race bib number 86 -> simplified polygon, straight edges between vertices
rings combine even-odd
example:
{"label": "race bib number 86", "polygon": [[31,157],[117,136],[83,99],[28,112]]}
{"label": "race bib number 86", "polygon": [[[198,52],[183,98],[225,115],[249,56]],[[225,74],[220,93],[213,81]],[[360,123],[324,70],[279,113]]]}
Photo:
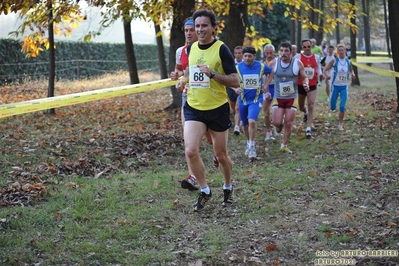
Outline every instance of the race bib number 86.
{"label": "race bib number 86", "polygon": [[293,81],[288,81],[290,82],[280,82],[279,84],[280,94],[283,96],[287,96],[292,95],[295,91]]}

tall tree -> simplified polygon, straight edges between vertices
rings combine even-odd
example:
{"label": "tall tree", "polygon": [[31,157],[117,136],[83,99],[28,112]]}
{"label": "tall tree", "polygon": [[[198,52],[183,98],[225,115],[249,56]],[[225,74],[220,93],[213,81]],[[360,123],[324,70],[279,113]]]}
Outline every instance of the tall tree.
{"label": "tall tree", "polygon": [[[399,31],[399,16],[395,15],[396,13],[399,9],[399,1],[395,0],[388,0],[389,20],[390,34],[392,50],[392,55],[394,66],[395,71],[399,71],[399,34],[397,34]],[[398,103],[396,112],[398,112],[399,114],[399,78],[397,77],[394,79],[396,80],[397,102]]]}
{"label": "tall tree", "polygon": [[[48,84],[47,97],[54,97],[55,91],[55,45],[54,36],[55,34],[67,36],[71,34],[73,27],[77,27],[79,21],[83,20],[84,17],[80,15],[80,6],[71,0],[60,1],[56,0],[37,0],[33,1],[16,1],[18,2],[9,1],[7,6],[0,6],[0,14],[4,12],[6,14],[11,11],[18,12],[23,21],[18,30],[10,33],[16,37],[23,36],[22,45],[22,51],[29,57],[37,57],[44,48],[49,49],[49,63]],[[46,110],[48,114],[55,114],[55,109]],[[31,33],[26,35],[26,29],[30,29]],[[48,36],[45,35],[47,31]]]}
{"label": "tall tree", "polygon": [[370,19],[369,21],[370,13],[370,4],[369,0],[362,0],[363,22],[363,28],[365,43],[365,47],[366,55],[369,56],[371,55],[371,51],[370,30]]}
{"label": "tall tree", "polygon": [[142,4],[142,8],[146,15],[147,20],[151,20],[154,24],[158,54],[158,58],[160,70],[160,75],[162,79],[168,78],[168,69],[166,64],[165,53],[165,49],[163,41],[163,32],[161,27],[164,21],[170,20],[170,14],[172,11],[171,7],[175,1],[173,0],[160,1],[158,0],[145,0],[140,4]]}
{"label": "tall tree", "polygon": [[[353,26],[350,31],[350,35],[351,53],[351,59],[355,61],[356,61],[356,35],[357,31],[356,24],[356,11],[355,0],[349,0],[350,7],[350,14],[349,12],[350,21]],[[353,65],[353,70],[356,76],[356,79],[352,79],[352,85],[360,85],[360,79],[358,75],[358,71],[357,67]]]}
{"label": "tall tree", "polygon": [[387,45],[388,56],[391,57],[390,39],[390,37],[389,39],[390,33],[388,23],[387,7],[386,0],[383,0],[384,14],[384,22],[385,28],[386,34],[385,32]]}
{"label": "tall tree", "polygon": [[234,47],[242,44],[245,36],[246,30],[249,26],[248,15],[248,0],[230,0],[229,15],[226,22],[227,27],[225,29],[225,36],[224,41],[233,53]]}
{"label": "tall tree", "polygon": [[131,28],[131,21],[129,17],[124,18],[122,19],[123,23],[124,33],[125,45],[125,49],[126,57],[128,65],[128,70],[131,84],[137,84],[139,83],[139,79],[137,66],[133,40]]}
{"label": "tall tree", "polygon": [[[323,15],[317,12],[318,18],[318,25],[319,25],[321,29],[320,28],[316,33],[316,37],[315,37],[318,43],[322,43],[321,42],[324,38],[324,32],[322,29],[323,28],[325,23]],[[325,1],[323,0],[317,0],[318,4],[318,8],[323,14],[325,11]]]}
{"label": "tall tree", "polygon": [[164,46],[163,42],[162,33],[160,25],[155,22],[154,22],[156,37],[157,46],[158,52],[158,59],[160,67],[160,75],[161,79],[165,79],[168,78],[167,68],[166,66],[165,57]]}
{"label": "tall tree", "polygon": [[[176,51],[179,47],[184,45],[185,41],[184,30],[184,23],[185,19],[192,16],[194,9],[195,4],[195,0],[176,0],[172,2],[173,14],[173,19],[170,36],[169,59],[169,69],[171,70],[175,68],[176,60],[175,55]],[[176,90],[175,86],[171,86],[172,102],[166,109],[177,108],[181,108],[181,93]]]}
{"label": "tall tree", "polygon": [[[122,19],[124,31],[125,45],[126,59],[128,64],[130,81],[131,84],[135,84],[139,83],[138,71],[137,67],[135,54],[132,34],[131,29],[131,23],[134,19],[141,18],[145,18],[141,10],[139,3],[133,0],[113,0],[109,1],[103,0],[88,0],[88,2],[97,7],[102,8],[103,12],[102,13],[103,18],[100,23],[101,27],[106,28],[117,20]],[[89,41],[90,39],[90,35],[84,40]],[[91,36],[95,36],[98,32],[94,32]]]}
{"label": "tall tree", "polygon": [[[291,20],[290,27],[290,43],[292,44],[296,44],[296,34],[295,36],[296,28],[295,30],[296,26],[296,20]],[[294,10],[294,7],[291,6],[290,8],[291,14]]]}
{"label": "tall tree", "polygon": [[[338,23],[336,26],[336,38],[337,44],[340,43],[340,27]],[[334,0],[335,2],[335,9],[336,9],[335,17],[338,21],[339,17],[339,9],[338,0]]]}
{"label": "tall tree", "polygon": [[[162,20],[171,20],[172,24],[170,28],[169,64],[168,65],[169,70],[174,70],[176,61],[175,54],[177,49],[185,44],[184,27],[184,23],[187,18],[192,16],[196,2],[195,0],[167,0],[163,1],[155,0],[146,0],[142,2],[143,9],[146,14],[147,19],[153,20],[157,24],[161,23]],[[172,103],[164,109],[166,110],[173,109],[181,107],[181,93],[176,90],[175,86],[171,86],[170,88],[172,96]]]}
{"label": "tall tree", "polygon": [[[49,25],[48,29],[49,45],[50,45],[49,50],[49,69],[48,88],[48,93],[47,97],[54,97],[55,85],[55,51],[54,32],[53,11],[53,7],[51,1],[49,1],[48,8],[48,20]],[[47,110],[48,115],[49,114],[54,114],[56,109],[52,108]]]}
{"label": "tall tree", "polygon": [[[277,3],[273,5],[273,10],[269,10],[268,8],[264,8],[263,12],[265,16],[264,18],[261,18],[261,24],[258,29],[258,25],[254,25],[257,30],[258,30],[260,35],[264,36],[271,40],[272,43],[277,45],[286,40],[291,39],[291,29],[290,29],[292,21],[295,23],[295,21],[291,20],[287,17],[284,17],[284,11],[286,10],[286,6],[282,4]],[[295,43],[295,38],[293,42],[290,43]],[[257,15],[258,18],[261,17]]]}
{"label": "tall tree", "polygon": [[[297,34],[296,38],[297,42],[296,44],[298,48],[298,52],[299,52],[301,48],[299,47],[301,47],[302,35],[302,23],[299,19],[297,22]],[[298,11],[298,15],[301,16],[301,7]]]}
{"label": "tall tree", "polygon": [[[311,22],[312,23],[318,25],[318,22],[316,16],[316,12],[313,12],[313,10],[309,9],[307,13],[308,13],[309,19]],[[315,38],[316,36],[316,30],[314,28],[310,28],[309,31],[309,38]],[[313,7],[315,7],[315,0],[309,0],[309,4]]]}

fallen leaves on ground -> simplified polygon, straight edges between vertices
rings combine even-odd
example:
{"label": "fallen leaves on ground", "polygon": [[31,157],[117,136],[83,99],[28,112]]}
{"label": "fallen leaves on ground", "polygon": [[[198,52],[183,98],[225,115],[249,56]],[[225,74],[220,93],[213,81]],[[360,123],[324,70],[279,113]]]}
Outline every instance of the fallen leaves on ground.
{"label": "fallen leaves on ground", "polygon": [[42,183],[29,184],[24,178],[19,181],[15,182],[11,184],[7,187],[0,188],[0,205],[4,207],[11,205],[18,205],[22,206],[29,205],[33,202],[36,201],[44,200],[44,195],[46,191],[46,184]]}

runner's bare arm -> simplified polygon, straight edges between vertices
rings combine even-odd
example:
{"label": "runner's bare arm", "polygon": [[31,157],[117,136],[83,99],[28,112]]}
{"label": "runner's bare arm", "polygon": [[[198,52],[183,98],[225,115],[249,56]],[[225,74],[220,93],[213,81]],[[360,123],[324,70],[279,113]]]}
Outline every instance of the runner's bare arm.
{"label": "runner's bare arm", "polygon": [[274,68],[276,63],[276,59],[273,59],[269,64],[269,66],[272,70],[270,74],[267,77],[264,84],[264,87],[268,89],[267,90],[263,92],[267,92],[269,87],[269,85],[271,82],[274,76]]}
{"label": "runner's bare arm", "polygon": [[189,79],[189,69],[187,66],[185,73],[184,71],[184,75],[181,78],[176,84],[176,88],[179,92],[183,91],[183,90]]}
{"label": "runner's bare arm", "polygon": [[352,62],[350,62],[350,70],[352,78],[352,79],[356,79],[356,76],[353,70]]}
{"label": "runner's bare arm", "polygon": [[[239,82],[239,78],[238,73],[233,73],[226,75],[220,74],[216,72],[214,72],[214,76],[212,78],[213,79],[218,82],[228,87],[235,88],[239,87],[240,86]],[[206,65],[198,65],[199,70],[206,75],[211,78],[211,76],[212,76],[211,72],[212,70]]]}
{"label": "runner's bare arm", "polygon": [[335,61],[336,60],[332,60],[326,65],[328,66],[325,66],[323,73],[327,81],[328,80],[331,78],[328,74],[327,76],[327,74],[332,67]]}
{"label": "runner's bare arm", "polygon": [[307,77],[306,78],[306,74],[305,72],[303,63],[299,60],[298,59],[299,74],[303,81],[303,86],[306,91],[310,90],[309,89],[309,84],[308,86],[309,81]]}

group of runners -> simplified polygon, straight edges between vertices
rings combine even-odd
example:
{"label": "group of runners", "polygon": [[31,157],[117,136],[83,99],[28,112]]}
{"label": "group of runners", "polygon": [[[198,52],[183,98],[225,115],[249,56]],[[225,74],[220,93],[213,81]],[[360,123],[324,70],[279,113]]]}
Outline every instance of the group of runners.
{"label": "group of runners", "polygon": [[292,153],[288,146],[297,109],[303,112],[306,125],[306,137],[311,138],[317,87],[319,79],[323,78],[331,83],[330,108],[335,111],[338,95],[340,99],[340,108],[338,129],[343,131],[343,120],[348,91],[349,78],[353,73],[351,64],[345,54],[345,46],[337,45],[338,55],[326,63],[323,72],[320,63],[320,57],[311,52],[312,42],[309,38],[302,41],[302,53],[297,53],[296,47],[287,42],[280,43],[277,57],[274,45],[269,44],[264,47],[264,61],[256,60],[256,50],[253,46],[235,47],[233,55],[225,44],[216,38],[215,34],[217,27],[215,14],[209,10],[202,9],[194,12],[192,18],[187,19],[184,28],[187,44],[176,51],[176,69],[171,74],[171,79],[177,80],[176,89],[183,92],[182,118],[185,152],[189,174],[181,183],[182,187],[191,190],[201,190],[193,211],[201,211],[212,196],[211,190],[206,182],[205,167],[199,152],[203,136],[206,135],[208,142],[213,148],[215,166],[219,168],[224,177],[222,206],[226,207],[232,204],[232,163],[227,150],[229,130],[232,125],[230,117],[231,112],[234,118],[234,134],[239,135],[241,128],[247,140],[245,154],[251,159],[257,158],[255,141],[257,129],[257,122],[260,112],[264,110],[264,122],[267,130],[265,139],[267,143],[282,133],[280,151]]}

